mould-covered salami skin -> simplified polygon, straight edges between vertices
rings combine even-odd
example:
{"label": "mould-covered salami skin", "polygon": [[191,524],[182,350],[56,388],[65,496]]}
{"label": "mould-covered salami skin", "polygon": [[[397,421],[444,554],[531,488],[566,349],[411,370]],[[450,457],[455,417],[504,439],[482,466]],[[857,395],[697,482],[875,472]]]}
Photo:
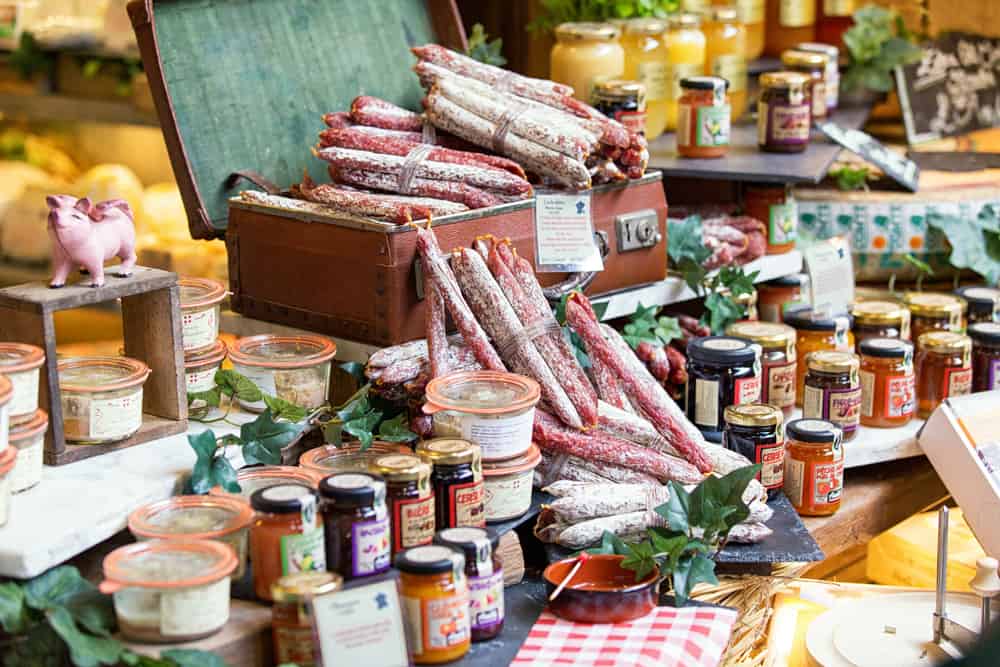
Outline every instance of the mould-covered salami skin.
{"label": "mould-covered salami skin", "polygon": [[411,221],[428,219],[433,216],[444,216],[465,211],[469,208],[458,203],[426,198],[409,198],[337,187],[329,184],[316,185],[307,176],[303,183],[291,188],[291,192],[297,199],[254,191],[245,191],[240,195],[244,200],[267,206],[328,215],[333,211],[362,216],[381,218],[394,223],[406,223]]}
{"label": "mould-covered salami skin", "polygon": [[579,457],[547,453],[543,452],[542,461],[535,472],[536,486],[541,486],[555,480],[570,480],[593,483],[624,483],[658,487],[662,485],[658,479],[647,473],[601,462],[588,461]]}
{"label": "mould-covered salami skin", "polygon": [[446,330],[446,316],[444,304],[439,292],[427,273],[424,277],[425,311],[425,323],[430,373],[428,378],[433,379],[449,373],[448,358],[448,344]]}
{"label": "mould-covered salami skin", "polygon": [[359,96],[352,101],[350,114],[351,119],[358,124],[371,126],[394,130],[418,132],[422,131],[423,121],[419,114],[402,108],[384,100],[370,96]]}
{"label": "mould-covered salami skin", "polygon": [[[459,182],[438,180],[416,177],[411,180],[410,195],[435,198],[460,203],[472,209],[484,208],[501,204],[506,200],[497,195],[482,189]],[[361,169],[342,168],[334,164],[329,164],[329,172],[331,179],[339,183],[375,190],[398,192],[399,179],[396,175]]]}

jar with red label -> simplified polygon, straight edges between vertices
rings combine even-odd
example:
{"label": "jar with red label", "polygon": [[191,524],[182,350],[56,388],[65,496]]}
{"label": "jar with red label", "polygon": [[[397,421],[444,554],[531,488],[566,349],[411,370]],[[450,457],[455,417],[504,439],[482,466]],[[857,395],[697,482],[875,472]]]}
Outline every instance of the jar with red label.
{"label": "jar with red label", "polygon": [[814,123],[827,118],[827,106],[826,79],[827,57],[819,53],[791,49],[783,52],[781,57],[782,63],[786,70],[802,73],[809,77],[808,94],[810,100],[811,116]]}
{"label": "jar with red label", "polygon": [[963,318],[966,312],[967,304],[963,298],[950,294],[927,292],[909,292],[904,295],[904,303],[909,308],[911,315],[911,340],[915,342],[918,350],[920,349],[920,338],[923,333],[930,331],[938,331],[963,332]]}
{"label": "jar with red label", "polygon": [[486,524],[485,497],[480,447],[468,441],[456,438],[437,438],[419,443],[416,452],[421,458],[432,465],[431,482],[435,496],[436,530],[448,528],[468,526],[484,528]]}
{"label": "jar with red label", "polygon": [[855,436],[859,425],[862,399],[859,372],[860,361],[853,353],[833,351],[816,351],[806,356],[807,373],[805,378],[803,400],[803,417],[809,419],[823,419],[831,422],[842,430],[844,440],[850,440]]}
{"label": "jar with red label", "polygon": [[464,527],[447,529],[439,532],[434,539],[435,543],[463,553],[466,565],[465,570],[469,587],[471,637],[473,642],[486,641],[496,638],[502,631],[505,617],[503,572],[502,565],[497,549],[499,537],[479,528]]}
{"label": "jar with red label", "polygon": [[796,308],[801,308],[809,305],[809,279],[808,274],[800,273],[786,276],[762,283],[757,285],[759,317],[761,321],[783,323],[785,313]]}
{"label": "jar with red label", "polygon": [[901,304],[890,301],[862,301],[854,304],[851,308],[853,323],[852,330],[855,338],[856,350],[860,354],[860,345],[864,340],[874,338],[892,338],[904,340],[910,340],[910,311]]}
{"label": "jar with red label", "polygon": [[980,322],[969,325],[968,334],[972,341],[973,392],[989,391],[1000,388],[1000,324],[989,322]]}
{"label": "jar with red label", "polygon": [[725,407],[759,402],[761,389],[761,348],[747,339],[725,336],[709,336],[696,338],[690,341],[687,348],[686,414],[709,441],[721,442]]}
{"label": "jar with red label", "polygon": [[796,354],[796,332],[792,327],[781,324],[765,322],[738,322],[729,326],[726,331],[727,335],[750,340],[760,346],[762,350],[761,402],[779,409],[788,417],[795,406]]}
{"label": "jar with red label", "polygon": [[312,667],[319,663],[310,610],[310,603],[315,597],[335,592],[342,588],[342,579],[338,574],[326,572],[300,572],[282,577],[272,585],[271,592],[274,603],[272,609],[272,635],[275,665],[294,664],[300,667]]}
{"label": "jar with red label", "polygon": [[972,388],[971,339],[967,335],[945,331],[931,331],[921,335],[917,342],[916,366],[917,386],[917,415],[925,419],[947,398],[969,394]]}
{"label": "jar with red label", "polygon": [[724,412],[725,427],[722,440],[723,446],[744,456],[755,464],[760,464],[761,469],[756,477],[768,491],[768,499],[774,499],[783,489],[785,449],[782,411],[769,405],[756,404],[728,406]]}
{"label": "jar with red label", "polygon": [[893,338],[867,338],[859,344],[861,363],[859,374],[862,388],[862,399],[860,425],[868,427],[891,428],[903,426],[911,420],[916,409],[915,375],[913,365],[913,346],[909,342]]}
{"label": "jar with red label", "polygon": [[803,516],[825,516],[834,514],[840,508],[843,492],[844,454],[841,430],[831,422],[818,419],[799,419],[788,423],[786,427],[786,447],[784,491],[797,513]]}
{"label": "jar with red label", "polygon": [[683,78],[680,82],[681,95],[678,101],[678,114],[676,136],[677,151],[682,157],[697,158],[716,158],[724,156],[728,151],[730,140],[730,107],[727,92],[729,84],[725,79],[713,76],[696,76]]}
{"label": "jar with red label", "polygon": [[430,484],[431,466],[415,455],[393,454],[377,457],[372,466],[372,471],[384,479],[386,486],[386,500],[390,521],[393,555],[408,548],[430,543],[433,539],[435,531],[435,507],[433,491]]}
{"label": "jar with red label", "polygon": [[592,96],[592,106],[605,115],[616,120],[627,128],[630,132],[638,134],[644,133],[646,121],[646,88],[641,82],[618,79],[609,79],[594,84]]}
{"label": "jar with red label", "polygon": [[[795,328],[797,333],[796,344],[798,359],[803,360],[811,352],[825,350],[850,351],[854,349],[854,340],[851,331],[851,317],[845,313],[832,314],[806,308],[789,310],[785,316],[785,323]],[[804,384],[807,367],[804,361],[797,364],[796,377],[796,402],[801,406],[804,393]]]}
{"label": "jar with red label", "polygon": [[743,207],[746,215],[763,222],[767,229],[767,254],[780,254],[788,252],[795,248],[797,236],[798,211],[796,201],[792,195],[790,187],[786,185],[746,185],[743,194]]}
{"label": "jar with red label", "polygon": [[808,76],[799,72],[780,71],[763,73],[758,80],[761,90],[758,106],[758,146],[762,151],[789,153],[805,151],[810,139],[811,120],[812,114],[808,85],[810,81]]}

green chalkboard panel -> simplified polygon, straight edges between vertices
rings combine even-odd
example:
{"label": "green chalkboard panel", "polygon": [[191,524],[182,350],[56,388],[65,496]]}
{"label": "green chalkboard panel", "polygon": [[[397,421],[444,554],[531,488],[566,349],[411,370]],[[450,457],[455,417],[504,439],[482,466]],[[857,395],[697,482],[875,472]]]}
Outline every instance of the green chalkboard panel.
{"label": "green chalkboard panel", "polygon": [[[218,230],[226,228],[227,200],[240,186],[227,190],[226,177],[237,170],[254,170],[281,187],[300,181],[304,168],[325,179],[324,165],[310,155],[325,112],[347,109],[351,100],[359,94],[374,94],[411,109],[418,109],[422,90],[410,69],[413,61],[408,47],[437,40],[426,2],[419,0],[165,0],[153,3],[153,24],[162,76],[192,176],[211,225]],[[185,170],[172,155],[175,173]]]}

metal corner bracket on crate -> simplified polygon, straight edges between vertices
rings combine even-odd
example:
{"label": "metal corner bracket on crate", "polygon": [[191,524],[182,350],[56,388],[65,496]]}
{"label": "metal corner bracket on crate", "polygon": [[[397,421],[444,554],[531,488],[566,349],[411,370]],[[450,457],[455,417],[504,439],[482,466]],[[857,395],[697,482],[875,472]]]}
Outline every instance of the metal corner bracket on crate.
{"label": "metal corner bracket on crate", "polygon": [[[181,331],[180,297],[176,274],[152,268],[136,266],[132,277],[120,278],[109,275],[103,287],[93,288],[84,283],[68,284],[60,289],[52,289],[44,282],[33,282],[0,289],[0,339],[34,344],[45,349],[46,363],[39,382],[40,404],[50,412],[50,427],[46,435],[44,457],[46,465],[61,465],[183,432],[187,430],[187,406]],[[124,441],[103,445],[75,445],[66,443],[57,368],[56,336],[54,318],[55,312],[120,300],[121,304],[125,355],[145,362],[152,369],[143,391],[143,423],[139,431]]]}

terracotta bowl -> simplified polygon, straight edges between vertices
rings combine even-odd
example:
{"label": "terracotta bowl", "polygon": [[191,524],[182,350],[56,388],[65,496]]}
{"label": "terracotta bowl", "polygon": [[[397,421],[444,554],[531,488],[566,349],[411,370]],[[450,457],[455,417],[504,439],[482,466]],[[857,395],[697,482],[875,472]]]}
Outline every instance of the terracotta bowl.
{"label": "terracotta bowl", "polygon": [[[649,613],[656,606],[659,571],[655,570],[637,582],[633,571],[620,567],[623,555],[591,555],[571,581],[555,600],[548,603],[550,611],[556,615],[568,620],[585,623],[616,623],[633,620]],[[554,562],[544,570],[544,576],[548,597],[576,564],[575,557]]]}

